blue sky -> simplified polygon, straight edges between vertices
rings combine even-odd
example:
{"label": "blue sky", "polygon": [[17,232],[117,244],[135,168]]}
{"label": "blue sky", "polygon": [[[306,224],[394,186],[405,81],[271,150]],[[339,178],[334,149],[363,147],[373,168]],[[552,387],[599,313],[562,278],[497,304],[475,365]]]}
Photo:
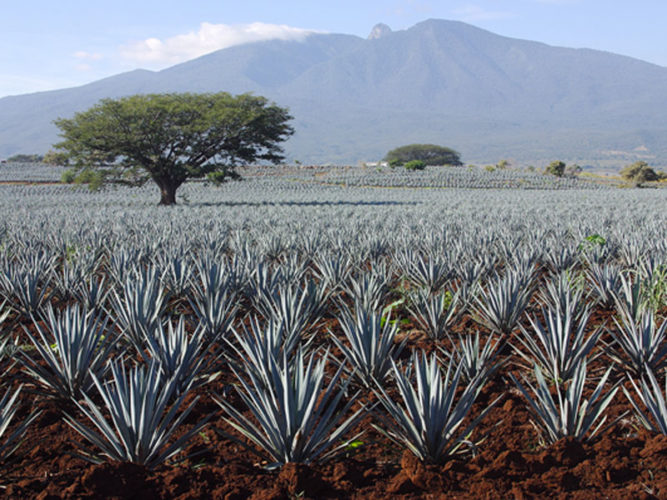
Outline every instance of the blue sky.
{"label": "blue sky", "polygon": [[460,0],[431,1],[427,0],[327,0],[323,1],[215,0],[185,2],[173,0],[47,0],[29,0],[18,2],[3,0],[0,18],[0,96],[73,86],[136,68],[159,69],[216,49],[243,42],[275,37],[300,38],[309,30],[367,36],[374,24],[384,22],[394,30],[405,29],[428,18],[461,20],[505,36],[534,40],[554,45],[591,48],[624,54],[667,67],[667,2],[662,0]]}

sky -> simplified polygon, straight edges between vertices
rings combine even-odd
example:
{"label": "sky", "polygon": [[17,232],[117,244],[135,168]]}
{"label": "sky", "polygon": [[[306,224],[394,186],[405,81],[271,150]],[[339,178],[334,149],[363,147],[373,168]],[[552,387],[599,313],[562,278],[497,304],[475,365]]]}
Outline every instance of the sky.
{"label": "sky", "polygon": [[139,68],[157,70],[231,45],[272,38],[301,39],[310,32],[343,33],[366,37],[377,22],[385,23],[395,30],[406,29],[421,21],[431,18],[463,21],[504,36],[538,41],[553,45],[604,50],[637,58],[667,67],[667,0],[657,0],[389,0],[212,0],[184,2],[180,0],[26,0],[22,2],[0,0],[0,97],[81,85],[105,77]]}

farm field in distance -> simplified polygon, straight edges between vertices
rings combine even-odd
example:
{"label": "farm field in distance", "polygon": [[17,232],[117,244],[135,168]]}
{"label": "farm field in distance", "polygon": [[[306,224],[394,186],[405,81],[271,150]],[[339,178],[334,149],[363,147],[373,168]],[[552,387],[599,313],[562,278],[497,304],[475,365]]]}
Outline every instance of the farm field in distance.
{"label": "farm field in distance", "polygon": [[[244,179],[217,187],[193,181],[179,188],[176,207],[159,207],[156,186],[108,188],[100,192],[58,183],[62,168],[0,164],[0,337],[2,378],[0,418],[0,455],[4,468],[0,487],[8,497],[108,498],[129,491],[142,498],[562,498],[666,498],[667,492],[667,195],[666,189],[620,189],[602,180],[560,179],[536,173],[428,167],[424,172],[313,167],[239,169]],[[131,398],[144,393],[144,406]]]}

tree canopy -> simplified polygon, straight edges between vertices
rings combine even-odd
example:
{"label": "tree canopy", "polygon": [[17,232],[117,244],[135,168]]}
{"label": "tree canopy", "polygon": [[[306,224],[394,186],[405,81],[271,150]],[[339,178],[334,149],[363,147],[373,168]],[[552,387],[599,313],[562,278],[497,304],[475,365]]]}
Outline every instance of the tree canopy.
{"label": "tree canopy", "polygon": [[565,162],[559,161],[552,161],[545,169],[545,173],[548,174],[553,175],[557,177],[561,177],[565,174],[566,166]]}
{"label": "tree canopy", "polygon": [[38,154],[17,154],[5,159],[9,163],[37,163],[42,162],[43,156]]}
{"label": "tree canopy", "polygon": [[206,177],[216,183],[238,177],[235,167],[253,162],[267,162],[278,163],[284,159],[281,144],[295,132],[288,122],[292,118],[286,109],[269,102],[266,98],[247,94],[235,96],[223,92],[206,94],[184,93],[137,95],[115,99],[105,99],[86,111],[78,113],[71,119],[59,119],[54,122],[61,130],[62,141],[54,147],[67,153],[69,163],[79,170],[95,169],[101,172],[104,181],[140,185],[150,180],[157,184],[161,192],[160,204],[168,205],[176,203],[176,191],[187,179]]}
{"label": "tree canopy", "polygon": [[417,160],[423,161],[427,165],[445,165],[458,166],[462,165],[460,158],[460,154],[456,151],[447,147],[430,144],[410,144],[389,151],[384,159],[392,166],[400,166],[410,161]]}
{"label": "tree canopy", "polygon": [[654,170],[644,161],[638,161],[625,167],[620,171],[620,175],[626,180],[639,187],[646,182],[655,181],[660,179],[660,175]]}

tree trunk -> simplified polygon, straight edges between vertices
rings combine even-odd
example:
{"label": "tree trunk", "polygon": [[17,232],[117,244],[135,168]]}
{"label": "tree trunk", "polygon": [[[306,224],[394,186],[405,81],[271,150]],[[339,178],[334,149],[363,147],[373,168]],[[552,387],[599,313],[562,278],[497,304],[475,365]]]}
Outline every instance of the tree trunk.
{"label": "tree trunk", "polygon": [[178,184],[170,182],[164,182],[159,184],[161,195],[161,197],[159,205],[172,205],[176,204],[176,191],[178,187]]}

